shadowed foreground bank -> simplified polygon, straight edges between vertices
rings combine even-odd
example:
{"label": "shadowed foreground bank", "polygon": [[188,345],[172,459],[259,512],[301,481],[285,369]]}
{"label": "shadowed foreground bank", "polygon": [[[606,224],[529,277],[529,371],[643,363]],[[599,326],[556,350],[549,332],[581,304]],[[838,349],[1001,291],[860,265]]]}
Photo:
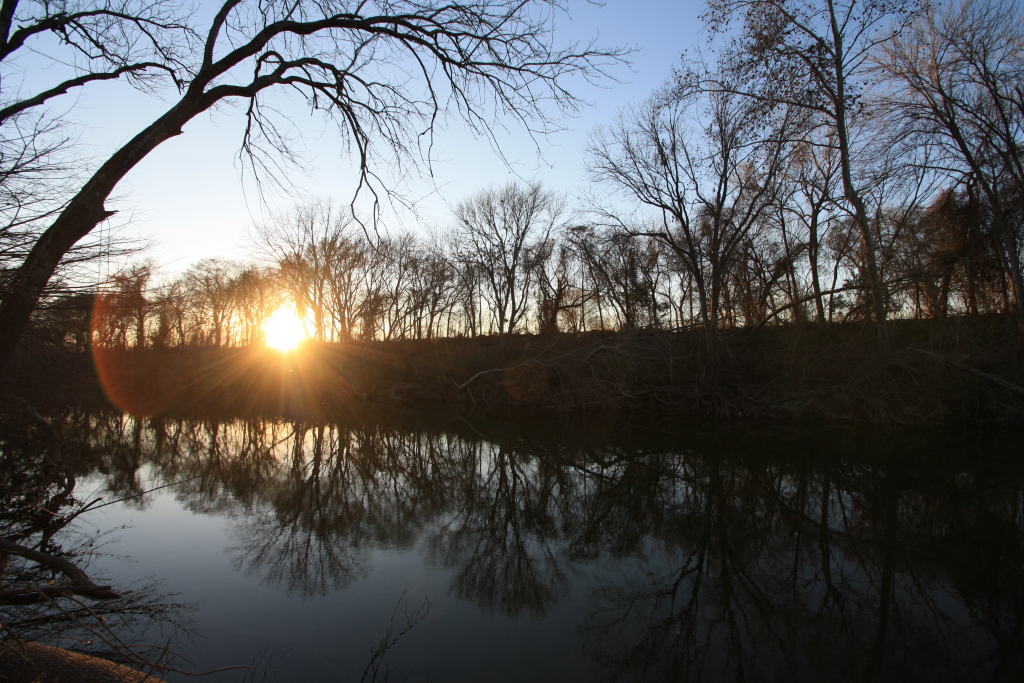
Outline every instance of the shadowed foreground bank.
{"label": "shadowed foreground bank", "polygon": [[260,347],[197,347],[169,350],[96,349],[93,355],[23,354],[7,388],[40,402],[77,403],[105,396],[123,409],[139,414],[211,412],[222,415],[335,413],[341,407],[358,412],[363,405],[449,403],[542,406],[568,410],[651,411],[734,417],[783,417],[888,423],[1017,424],[1024,422],[1024,351],[1010,317],[989,318],[898,321],[891,326],[896,353],[880,356],[870,325],[787,326],[725,332],[711,339],[701,333],[644,331],[550,336],[517,336],[304,345],[290,354]]}

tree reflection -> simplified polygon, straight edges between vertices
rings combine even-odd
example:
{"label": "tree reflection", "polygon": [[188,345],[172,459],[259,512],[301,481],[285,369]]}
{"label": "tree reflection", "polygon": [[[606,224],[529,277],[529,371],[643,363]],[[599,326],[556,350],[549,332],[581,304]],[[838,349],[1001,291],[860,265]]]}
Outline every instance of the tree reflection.
{"label": "tree reflection", "polygon": [[279,477],[271,481],[261,491],[271,505],[258,505],[242,518],[234,533],[238,543],[230,549],[234,556],[235,567],[250,575],[259,575],[265,583],[283,586],[289,592],[307,596],[324,595],[347,586],[357,577],[365,575],[365,551],[348,532],[359,523],[362,510],[348,498],[347,478],[338,474],[336,465],[345,460],[345,454],[339,451],[337,433],[321,426],[310,430],[296,423],[289,438],[284,439],[291,444],[289,457]]}
{"label": "tree reflection", "polygon": [[[142,466],[163,482],[190,480],[176,493],[193,509],[222,511],[234,517],[232,553],[237,569],[293,593],[314,597],[342,589],[369,573],[374,548],[417,549],[435,567],[451,572],[450,594],[507,617],[540,617],[565,600],[576,599],[587,605],[584,646],[608,680],[888,680],[946,678],[1006,680],[1023,677],[1024,495],[1020,466],[977,453],[978,465],[963,456],[947,458],[935,437],[827,431],[791,436],[783,429],[737,432],[712,427],[671,432],[631,431],[590,438],[460,420],[442,427],[413,428],[382,423],[314,424],[256,419],[218,422],[166,419],[143,423],[107,415],[68,415],[65,428],[79,430],[99,457],[112,491],[135,491]],[[602,582],[579,578],[601,568]]]}
{"label": "tree reflection", "polygon": [[555,474],[536,458],[503,444],[492,447],[477,442],[462,459],[473,463],[462,487],[468,494],[456,513],[428,539],[430,558],[442,566],[457,568],[450,590],[456,595],[490,610],[516,617],[524,612],[539,617],[569,591],[569,582],[558,555],[561,535],[557,521],[558,511],[552,508],[557,499],[553,494]]}
{"label": "tree reflection", "polygon": [[[904,470],[897,464],[873,468],[842,462],[815,470],[780,467],[778,463],[706,458],[703,471],[689,469],[690,490],[678,513],[675,538],[666,538],[665,555],[639,555],[626,580],[610,582],[592,596],[591,618],[584,630],[592,656],[600,662],[608,680],[1014,680],[1021,675],[1020,603],[1014,594],[979,604],[961,584],[965,564],[981,570],[974,558],[1003,557],[1007,564],[968,582],[976,588],[997,583],[1015,594],[1021,565],[1020,483],[987,493],[984,500],[965,505],[965,493],[979,483],[959,476],[960,481]],[[1009,514],[985,530],[989,536],[999,527],[998,550],[976,534],[962,536],[955,527],[975,524],[995,509]]]}
{"label": "tree reflection", "polygon": [[[77,449],[66,449],[55,430],[30,406],[10,397],[3,397],[0,413],[0,591],[0,678],[13,675],[46,645],[57,647],[48,651],[50,666],[72,667],[60,675],[82,675],[73,667],[82,665],[69,650],[156,672],[168,672],[177,649],[194,643],[195,629],[188,616],[194,606],[178,601],[156,581],[116,587],[97,585],[88,575],[90,560],[105,553],[103,533],[84,530],[77,522],[91,507],[76,489],[83,466],[81,440]],[[115,460],[110,477],[111,487],[134,490],[139,459],[121,447],[126,433],[136,456],[141,456],[141,429],[126,432],[120,428],[107,430]],[[112,427],[113,417],[100,422],[84,421],[91,426]]]}

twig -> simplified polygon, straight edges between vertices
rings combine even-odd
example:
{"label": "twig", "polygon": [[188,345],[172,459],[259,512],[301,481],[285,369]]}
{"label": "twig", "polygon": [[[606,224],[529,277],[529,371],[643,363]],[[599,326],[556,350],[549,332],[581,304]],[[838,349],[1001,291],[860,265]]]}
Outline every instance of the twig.
{"label": "twig", "polygon": [[[75,516],[87,510],[94,510],[143,496],[154,491],[169,487],[175,485],[189,482],[201,478],[201,474],[184,480],[179,480],[144,491],[130,496],[91,507],[91,503],[78,513]],[[102,498],[98,498],[97,501],[102,500]]]}

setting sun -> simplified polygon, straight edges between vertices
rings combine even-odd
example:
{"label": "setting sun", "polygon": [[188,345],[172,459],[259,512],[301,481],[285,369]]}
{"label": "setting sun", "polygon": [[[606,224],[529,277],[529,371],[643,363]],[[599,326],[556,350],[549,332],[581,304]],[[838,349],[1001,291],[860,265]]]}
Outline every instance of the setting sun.
{"label": "setting sun", "polygon": [[283,307],[273,313],[264,325],[264,329],[267,345],[274,348],[284,351],[292,350],[307,337],[303,321],[299,318],[294,309]]}

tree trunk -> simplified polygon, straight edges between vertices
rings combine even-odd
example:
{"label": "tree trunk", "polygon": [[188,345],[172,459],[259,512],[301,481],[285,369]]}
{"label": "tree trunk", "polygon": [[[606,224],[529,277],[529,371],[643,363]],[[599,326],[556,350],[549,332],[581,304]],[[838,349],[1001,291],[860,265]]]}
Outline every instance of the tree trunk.
{"label": "tree trunk", "polygon": [[1021,264],[1017,252],[1014,237],[1008,227],[1002,209],[998,206],[998,210],[993,212],[996,231],[1004,258],[1002,259],[1009,281],[1009,286],[1012,297],[1012,306],[1019,330],[1024,333],[1024,281],[1022,281]]}
{"label": "tree trunk", "polygon": [[812,216],[809,228],[809,237],[808,252],[811,277],[817,316],[817,321],[820,326],[827,323],[820,285],[819,276],[819,266],[818,262],[819,252],[819,247],[817,230],[818,224],[818,217],[816,209],[811,209],[815,212]]}
{"label": "tree trunk", "polygon": [[163,142],[182,133],[182,126],[195,115],[209,106],[186,97],[117,151],[106,161],[36,242],[23,263],[15,272],[0,305],[0,377],[6,372],[19,341],[46,286],[64,255],[80,240],[88,234],[100,223],[116,213],[106,209],[104,203],[117,185],[131,169]]}
{"label": "tree trunk", "polygon": [[880,349],[883,354],[890,354],[892,349],[887,322],[887,316],[877,262],[876,245],[863,200],[853,184],[847,122],[847,110],[846,106],[843,35],[831,0],[828,1],[834,44],[836,88],[835,114],[836,134],[839,143],[841,174],[845,197],[854,209],[856,222],[860,230],[865,254],[865,274],[868,281]]}

